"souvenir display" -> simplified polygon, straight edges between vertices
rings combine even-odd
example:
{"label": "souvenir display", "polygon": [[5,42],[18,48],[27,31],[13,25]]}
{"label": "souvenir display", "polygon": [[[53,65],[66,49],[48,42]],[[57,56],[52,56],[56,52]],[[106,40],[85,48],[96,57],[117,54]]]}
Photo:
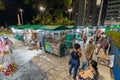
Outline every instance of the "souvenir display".
{"label": "souvenir display", "polygon": [[11,50],[10,50],[12,46],[13,42],[12,44],[12,40],[11,42],[7,37],[0,37],[0,73],[4,75],[5,76],[9,76],[16,72],[18,68],[17,64],[12,61],[11,55],[10,52],[11,54]]}
{"label": "souvenir display", "polygon": [[[62,35],[60,35],[61,32],[60,31],[57,32],[57,31],[54,32],[54,31],[52,31],[52,34],[46,34],[45,36],[46,36],[44,40],[45,40],[45,51],[56,55],[60,57],[65,56],[65,49],[66,49],[66,47],[64,42],[64,37]],[[64,44],[64,47],[63,44]],[[50,35],[48,36],[48,35]],[[55,32],[56,32],[56,33]],[[58,33],[59,32],[59,33]]]}

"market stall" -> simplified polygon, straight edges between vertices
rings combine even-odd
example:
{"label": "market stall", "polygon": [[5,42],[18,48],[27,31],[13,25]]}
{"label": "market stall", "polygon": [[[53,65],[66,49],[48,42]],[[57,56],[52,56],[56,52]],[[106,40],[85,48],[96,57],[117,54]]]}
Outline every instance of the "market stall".
{"label": "market stall", "polygon": [[75,41],[74,42],[75,38],[75,34],[77,27],[78,26],[66,26],[71,30],[67,31],[66,37],[64,41],[67,47],[69,48],[73,48],[73,45]]}
{"label": "market stall", "polygon": [[41,44],[44,42],[43,39],[45,33],[44,30],[40,30],[37,32],[38,36],[39,45],[40,49],[44,50],[44,44]]}
{"label": "market stall", "polygon": [[82,41],[85,34],[84,29],[83,27],[79,26],[77,26],[77,28],[73,30],[74,39],[75,39],[74,43],[77,43],[81,45],[82,46],[83,45],[83,41]]}
{"label": "market stall", "polygon": [[11,54],[12,50],[11,52],[12,42],[6,37],[2,36],[1,38],[0,36],[0,75],[2,75],[2,77],[6,78],[10,76],[16,72],[18,68],[17,64],[14,62],[13,61],[13,57],[12,59]]}
{"label": "market stall", "polygon": [[23,42],[23,29],[25,28],[22,27],[18,27],[20,28],[12,28],[12,29],[14,33],[15,38],[19,40],[22,40]]}
{"label": "market stall", "polygon": [[73,48],[73,34],[71,33],[67,34],[66,33],[66,37],[64,41],[65,43],[68,48]]}
{"label": "market stall", "polygon": [[19,40],[23,40],[23,35],[24,31],[28,31],[26,32],[31,31],[33,30],[37,32],[40,31],[40,27],[43,27],[43,25],[35,25],[25,24],[27,25],[16,26],[18,25],[14,26],[8,26],[10,29],[11,27],[11,29],[14,34],[15,38]]}
{"label": "market stall", "polygon": [[43,39],[44,50],[47,52],[54,54],[60,57],[63,56],[65,56],[65,50],[67,49],[66,45],[64,41],[67,33],[69,29],[70,28],[68,28],[65,26],[46,26],[41,28],[44,28],[45,32]]}

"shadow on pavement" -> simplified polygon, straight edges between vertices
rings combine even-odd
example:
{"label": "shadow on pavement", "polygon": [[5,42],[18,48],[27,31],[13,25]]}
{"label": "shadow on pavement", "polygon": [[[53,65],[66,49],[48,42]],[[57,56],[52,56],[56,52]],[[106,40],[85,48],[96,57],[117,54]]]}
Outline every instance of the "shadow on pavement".
{"label": "shadow on pavement", "polygon": [[23,70],[21,70],[23,74],[17,79],[14,80],[48,80],[44,72],[37,66],[31,61],[28,62],[30,63],[26,63],[26,65],[21,66]]}

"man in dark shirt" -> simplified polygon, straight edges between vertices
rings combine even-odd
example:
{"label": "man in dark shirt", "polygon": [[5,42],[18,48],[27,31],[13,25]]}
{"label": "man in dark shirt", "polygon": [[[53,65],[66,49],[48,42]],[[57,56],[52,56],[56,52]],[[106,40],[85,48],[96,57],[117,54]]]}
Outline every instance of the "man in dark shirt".
{"label": "man in dark shirt", "polygon": [[107,39],[106,39],[102,36],[100,40],[100,46],[98,48],[98,53],[102,47],[102,50],[103,48],[105,55],[106,53],[107,48],[108,49],[109,44]]}

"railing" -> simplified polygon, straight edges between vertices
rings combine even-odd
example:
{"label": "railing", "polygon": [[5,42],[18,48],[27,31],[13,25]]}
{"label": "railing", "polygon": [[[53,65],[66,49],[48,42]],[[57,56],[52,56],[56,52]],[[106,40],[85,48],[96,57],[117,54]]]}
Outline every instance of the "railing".
{"label": "railing", "polygon": [[110,43],[111,47],[110,52],[111,55],[115,55],[114,62],[113,72],[114,76],[114,80],[120,80],[120,76],[118,76],[120,73],[120,51],[114,43],[115,42],[111,39],[110,38]]}

